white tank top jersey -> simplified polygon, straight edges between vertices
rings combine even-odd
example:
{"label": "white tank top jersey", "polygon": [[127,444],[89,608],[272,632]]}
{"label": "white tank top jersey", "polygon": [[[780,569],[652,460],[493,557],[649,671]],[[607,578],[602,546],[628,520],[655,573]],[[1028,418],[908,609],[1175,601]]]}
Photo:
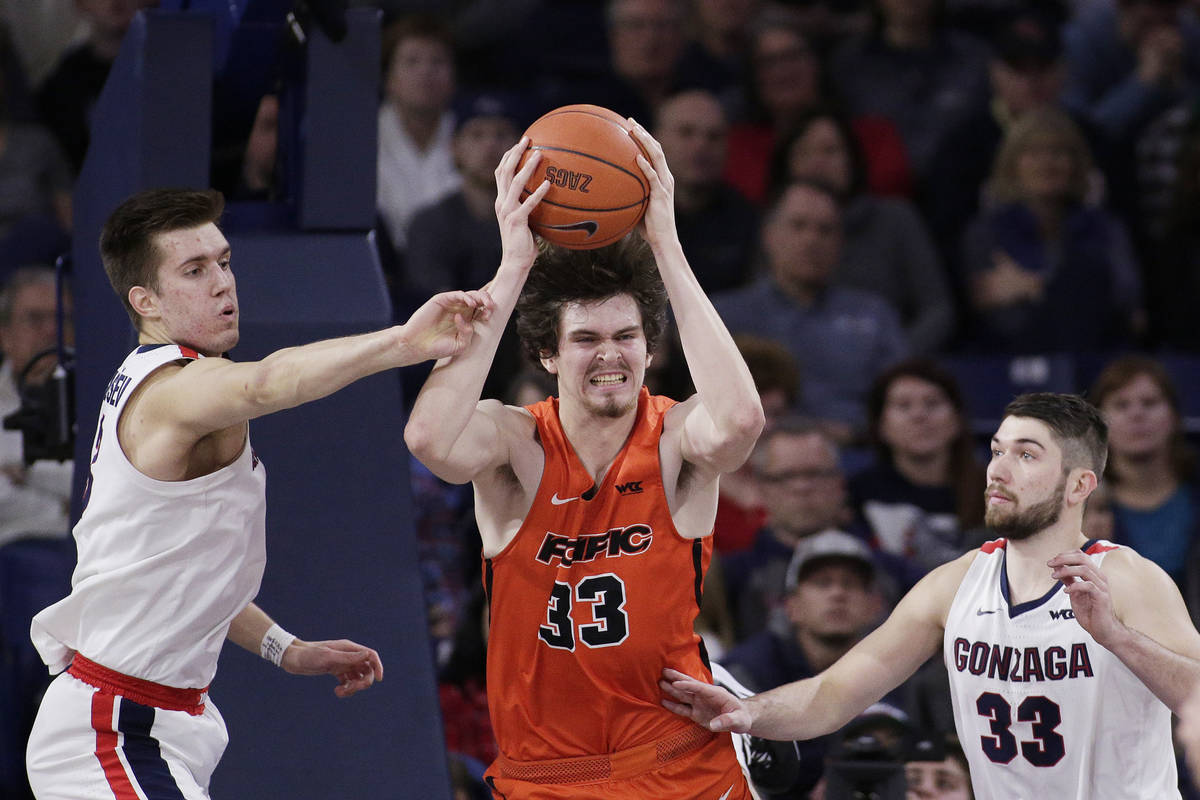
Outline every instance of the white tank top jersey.
{"label": "white tank top jersey", "polygon": [[30,637],[53,674],[65,669],[76,652],[108,668],[131,676],[179,688],[206,688],[215,676],[218,657],[232,619],[257,595],[265,566],[265,468],[254,454],[248,437],[236,460],[210,474],[186,481],[168,482],[149,478],[130,464],[118,442],[117,424],[126,402],[142,379],[164,365],[202,357],[194,351],[174,345],[146,345],[131,352],[106,388],[93,447],[82,515],[73,532],[79,552],[70,595],[34,616]]}
{"label": "white tank top jersey", "polygon": [[[945,627],[944,657],[949,673],[956,726],[968,761],[977,800],[1161,800],[1179,797],[1169,709],[1112,653],[1098,644],[1074,619],[1069,597],[1059,583],[1043,597],[1014,606],[1010,602],[1003,538],[984,544],[969,568],[955,596]],[[1093,539],[1082,548],[1099,567],[1106,553],[1119,546]]]}

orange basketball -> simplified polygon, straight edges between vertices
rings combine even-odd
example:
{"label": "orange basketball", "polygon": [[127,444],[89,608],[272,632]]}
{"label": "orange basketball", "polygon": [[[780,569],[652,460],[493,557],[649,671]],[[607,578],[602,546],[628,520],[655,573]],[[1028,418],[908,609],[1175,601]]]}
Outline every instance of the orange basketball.
{"label": "orange basketball", "polygon": [[633,126],[628,120],[609,110],[595,105],[579,104],[560,107],[540,117],[525,132],[532,142],[522,158],[520,165],[535,151],[542,154],[542,161],[521,194],[523,200],[547,178],[551,185],[546,195],[530,215],[529,225],[533,232],[554,243],[572,249],[592,249],[615,242],[627,234],[641,219],[649,202],[649,185],[636,160],[637,155],[645,152],[629,132]]}

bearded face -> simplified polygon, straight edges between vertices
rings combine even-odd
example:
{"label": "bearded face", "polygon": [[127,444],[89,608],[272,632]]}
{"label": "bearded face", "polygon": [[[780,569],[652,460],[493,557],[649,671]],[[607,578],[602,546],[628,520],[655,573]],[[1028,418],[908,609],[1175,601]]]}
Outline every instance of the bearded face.
{"label": "bearded face", "polygon": [[1023,507],[1017,498],[998,485],[990,485],[985,492],[985,496],[998,494],[1007,497],[1011,502],[1000,505],[988,505],[985,514],[985,524],[989,530],[997,536],[1013,541],[1023,540],[1056,523],[1060,517],[1064,502],[1067,476],[1064,474],[1050,497],[1027,506]]}

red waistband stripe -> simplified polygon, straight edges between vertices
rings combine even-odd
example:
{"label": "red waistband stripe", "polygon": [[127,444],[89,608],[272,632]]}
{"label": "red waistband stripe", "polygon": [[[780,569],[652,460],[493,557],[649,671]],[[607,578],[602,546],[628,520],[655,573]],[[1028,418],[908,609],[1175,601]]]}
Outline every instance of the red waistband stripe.
{"label": "red waistband stripe", "polygon": [[203,713],[207,689],[186,689],[171,687],[123,674],[96,663],[77,653],[67,671],[74,677],[104,692],[125,698],[133,702],[166,710],[186,712],[195,717]]}

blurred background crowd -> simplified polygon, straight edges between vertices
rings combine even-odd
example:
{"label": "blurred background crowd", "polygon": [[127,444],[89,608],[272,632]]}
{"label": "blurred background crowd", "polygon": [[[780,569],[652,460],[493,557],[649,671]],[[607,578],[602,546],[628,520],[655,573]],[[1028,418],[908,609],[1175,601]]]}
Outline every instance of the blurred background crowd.
{"label": "blurred background crowd", "polygon": [[[1089,502],[1086,534],[1131,545],[1171,574],[1200,619],[1200,505],[1193,447],[1200,435],[1200,329],[1191,316],[1200,300],[1200,1],[1178,0],[389,0],[349,5],[381,7],[384,17],[378,130],[376,242],[398,320],[434,291],[483,286],[499,264],[500,240],[493,213],[495,163],[537,116],[567,102],[600,104],[644,123],[662,144],[676,181],[676,217],[685,254],[746,357],[769,418],[752,459],[723,484],[700,629],[711,656],[751,689],[762,690],[819,672],[854,645],[926,571],[983,542],[983,491],[988,439],[1008,398],[1026,389],[1085,392],[1110,424],[1111,455],[1100,493]],[[54,261],[70,247],[72,187],[88,150],[89,116],[135,13],[157,4],[146,0],[8,0],[0,12],[0,412],[17,410],[20,386],[44,381],[58,331],[71,339],[69,295],[62,326],[56,325]],[[487,716],[486,617],[470,488],[442,483],[412,461],[418,544],[447,742],[462,798],[481,790],[475,778],[496,753]],[[71,463],[24,462],[20,434],[0,432],[0,607],[7,641],[40,598],[21,597],[21,570],[44,549],[67,547]],[[965,768],[955,757],[945,669],[936,659],[871,713],[904,736],[935,745],[910,766],[918,797],[966,797]],[[266,93],[248,133],[214,124],[212,183],[236,202],[270,202],[279,193],[279,96]],[[0,760],[19,764],[37,680],[6,650],[0,695]],[[554,393],[553,382],[524,362],[510,333],[502,345],[484,395],[524,404]],[[837,736],[801,745],[800,768],[773,783],[771,797],[821,797]],[[681,399],[691,393],[678,347],[666,346],[647,378],[653,391]],[[424,373],[413,367],[404,382],[411,399]],[[26,544],[18,559],[3,556],[12,541]]]}

